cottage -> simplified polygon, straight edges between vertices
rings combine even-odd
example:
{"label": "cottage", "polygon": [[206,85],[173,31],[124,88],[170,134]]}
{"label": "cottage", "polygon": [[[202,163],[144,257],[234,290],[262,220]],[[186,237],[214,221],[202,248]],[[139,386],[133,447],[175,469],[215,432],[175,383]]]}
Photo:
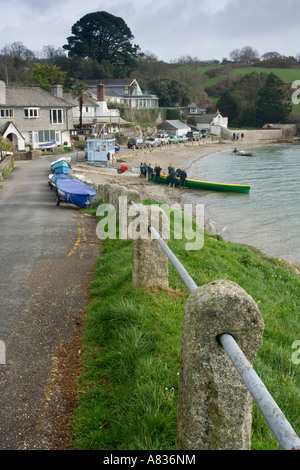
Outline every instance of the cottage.
{"label": "cottage", "polygon": [[166,133],[178,137],[186,135],[187,132],[191,131],[191,127],[187,125],[179,120],[167,120],[162,122],[162,123],[158,125],[158,129],[159,133]]}
{"label": "cottage", "polygon": [[197,119],[197,128],[198,130],[205,129],[209,129],[211,133],[211,134],[220,135],[221,133],[221,127],[226,128],[228,127],[228,118],[223,118],[218,110],[217,113],[213,114],[205,114]]}
{"label": "cottage", "polygon": [[51,142],[60,145],[71,145],[71,131],[73,127],[72,104],[64,100],[62,96],[62,90],[56,89],[56,95],[37,87],[7,87],[3,81],[0,81],[0,135],[7,138],[12,141],[17,150],[24,151],[26,145],[30,144],[33,149],[40,148],[42,144],[47,144]]}

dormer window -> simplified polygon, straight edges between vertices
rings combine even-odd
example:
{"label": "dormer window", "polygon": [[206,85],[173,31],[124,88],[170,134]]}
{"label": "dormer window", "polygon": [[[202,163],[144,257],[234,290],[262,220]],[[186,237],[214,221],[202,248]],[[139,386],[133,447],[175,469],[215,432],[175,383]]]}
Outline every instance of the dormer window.
{"label": "dormer window", "polygon": [[40,117],[40,108],[35,107],[32,107],[28,108],[24,108],[24,118],[27,119],[35,119]]}

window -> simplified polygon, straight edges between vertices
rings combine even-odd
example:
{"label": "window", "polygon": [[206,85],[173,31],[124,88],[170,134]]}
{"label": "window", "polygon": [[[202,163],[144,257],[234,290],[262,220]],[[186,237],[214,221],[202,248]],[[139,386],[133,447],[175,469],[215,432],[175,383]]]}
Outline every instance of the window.
{"label": "window", "polygon": [[39,131],[35,131],[29,132],[29,139],[30,143],[43,143],[57,141],[55,142],[60,142],[60,131],[50,130],[41,130]]}
{"label": "window", "polygon": [[40,108],[24,108],[24,118],[27,119],[35,119],[39,117],[40,117]]}
{"label": "window", "polygon": [[13,110],[11,109],[0,109],[0,118],[13,118],[14,116]]}
{"label": "window", "polygon": [[63,110],[61,109],[51,109],[50,112],[50,124],[62,124],[63,122]]}

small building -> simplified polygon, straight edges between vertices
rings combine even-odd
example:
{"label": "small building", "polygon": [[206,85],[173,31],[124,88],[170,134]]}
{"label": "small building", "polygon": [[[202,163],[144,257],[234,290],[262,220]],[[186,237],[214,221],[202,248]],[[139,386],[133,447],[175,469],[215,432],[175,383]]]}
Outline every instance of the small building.
{"label": "small building", "polygon": [[162,122],[162,123],[158,125],[158,131],[161,133],[166,133],[171,135],[175,135],[176,137],[180,137],[184,135],[188,132],[191,131],[191,127],[187,125],[179,120],[167,120]]}
{"label": "small building", "polygon": [[197,120],[197,128],[198,130],[205,129],[209,129],[211,133],[212,134],[216,135],[220,135],[221,133],[221,128],[227,128],[228,126],[228,118],[226,117],[227,118],[222,117],[219,111],[218,110],[216,114],[205,114],[199,118]]}
{"label": "small building", "polygon": [[95,138],[93,139],[88,139],[86,142],[86,148],[87,160],[90,162],[101,162],[103,166],[107,166],[107,163],[112,161],[113,158],[115,158],[115,138],[108,139],[102,138]]}

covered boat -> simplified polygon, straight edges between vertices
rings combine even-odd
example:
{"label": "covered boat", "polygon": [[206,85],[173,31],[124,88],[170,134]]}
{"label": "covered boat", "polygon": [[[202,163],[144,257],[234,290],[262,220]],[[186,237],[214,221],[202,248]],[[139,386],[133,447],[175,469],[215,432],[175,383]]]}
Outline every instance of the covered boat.
{"label": "covered boat", "polygon": [[55,188],[56,192],[56,205],[60,204],[61,200],[71,203],[81,208],[86,208],[94,199],[97,193],[95,189],[84,183],[76,179],[63,174],[59,175],[57,174],[49,177],[49,184]]}
{"label": "covered boat", "polygon": [[[208,190],[228,192],[249,193],[251,186],[249,185],[233,184],[213,182],[205,181],[190,179],[186,179],[185,184],[186,187],[191,188]],[[167,175],[164,174],[160,176],[159,183],[164,184],[168,184]],[[180,178],[176,177],[175,182],[175,186],[180,186]],[[155,182],[156,176],[152,175],[151,181]]]}

